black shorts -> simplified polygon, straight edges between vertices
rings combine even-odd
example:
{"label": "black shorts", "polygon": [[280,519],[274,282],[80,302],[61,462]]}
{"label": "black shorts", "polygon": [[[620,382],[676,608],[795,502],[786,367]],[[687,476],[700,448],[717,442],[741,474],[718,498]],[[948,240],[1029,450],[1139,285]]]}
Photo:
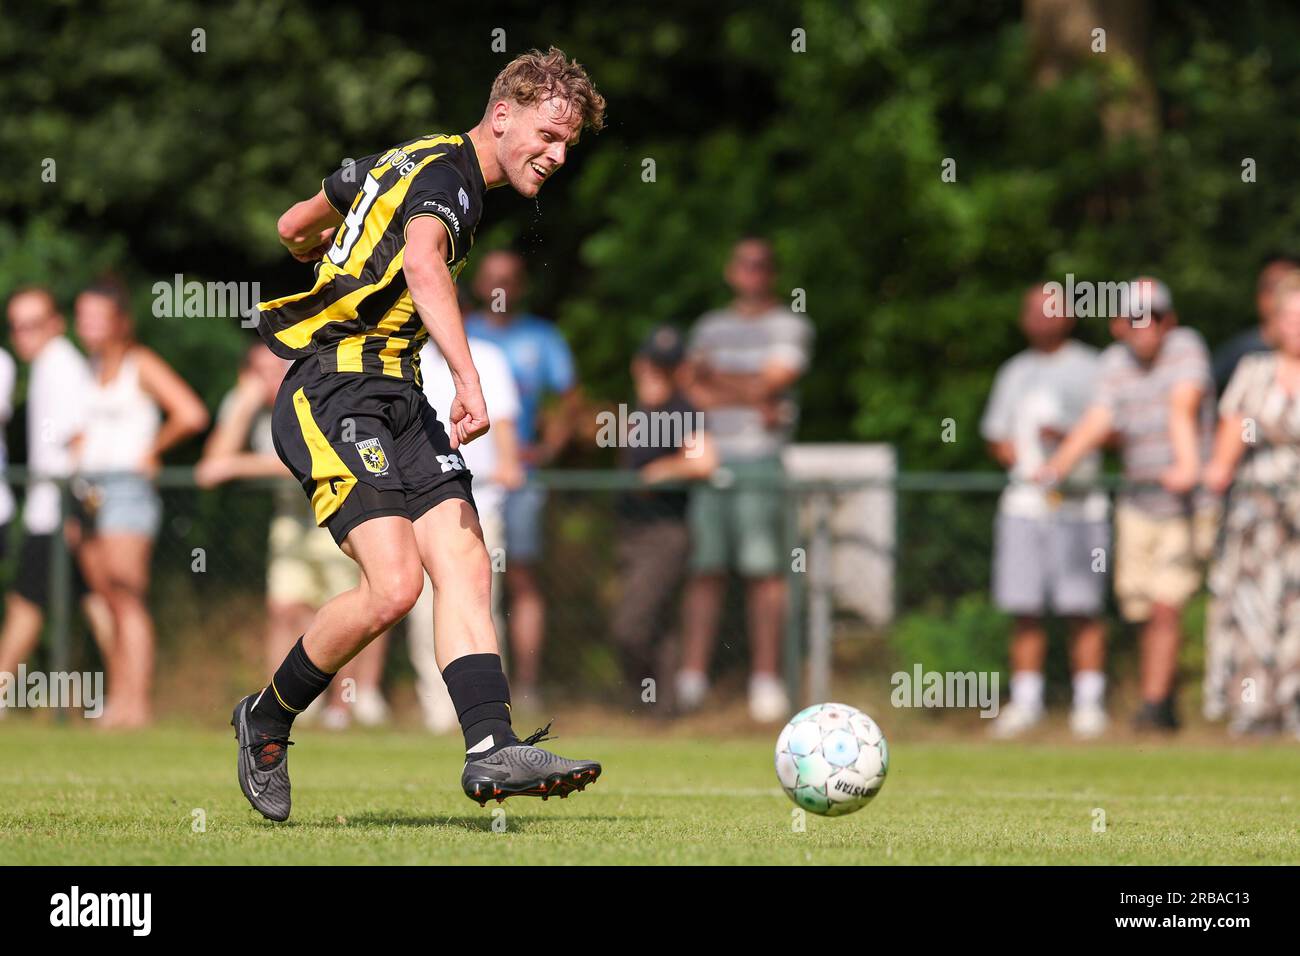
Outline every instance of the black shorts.
{"label": "black shorts", "polygon": [[[53,534],[35,534],[27,533],[21,542],[18,559],[19,563],[13,589],[19,595],[43,610],[47,610],[50,599],[50,573],[53,550]],[[69,554],[72,596],[78,602],[90,592],[74,554]]]}
{"label": "black shorts", "polygon": [[312,504],[317,524],[328,528],[340,544],[351,530],[368,519],[383,516],[402,516],[414,521],[441,501],[458,497],[473,504],[470,473],[459,454],[451,449],[448,435],[418,385],[410,380],[371,373],[323,372],[317,357],[296,360],[279,390],[273,414],[273,438],[278,455],[302,485]]}

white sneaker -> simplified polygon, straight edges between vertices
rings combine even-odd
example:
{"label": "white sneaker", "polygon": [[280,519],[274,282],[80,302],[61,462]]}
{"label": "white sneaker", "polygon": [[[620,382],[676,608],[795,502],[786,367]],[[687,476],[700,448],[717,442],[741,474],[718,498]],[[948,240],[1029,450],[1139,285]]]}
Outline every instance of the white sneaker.
{"label": "white sneaker", "polygon": [[426,708],[424,714],[424,724],[427,731],[436,735],[446,734],[459,729],[459,723],[454,711],[448,714],[441,711]]}
{"label": "white sneaker", "polygon": [[316,725],[321,719],[326,707],[326,696],[322,694],[315,699],[304,711],[295,718],[294,725],[299,727]]}
{"label": "white sneaker", "polygon": [[705,674],[694,671],[682,671],[677,674],[675,682],[675,701],[677,709],[683,712],[696,711],[703,703],[709,691],[709,683]]}
{"label": "white sneaker", "polygon": [[319,726],[323,729],[330,731],[344,731],[351,725],[351,714],[348,708],[340,706],[328,706],[323,711],[319,719]]}
{"label": "white sneaker", "polygon": [[1106,730],[1108,723],[1108,716],[1102,707],[1094,705],[1088,706],[1076,706],[1071,709],[1069,720],[1070,729],[1075,738],[1086,739],[1094,739],[1100,737]]}
{"label": "white sneaker", "polygon": [[996,739],[1010,739],[1021,736],[1039,723],[1042,718],[1042,708],[1032,710],[1010,702],[1001,708],[1000,714],[989,728],[989,735]]}
{"label": "white sneaker", "polygon": [[749,708],[751,719],[759,723],[774,723],[788,719],[791,711],[790,702],[782,682],[777,676],[766,674],[751,675],[749,686]]}
{"label": "white sneaker", "polygon": [[352,715],[358,724],[365,727],[377,727],[387,723],[390,716],[390,710],[380,691],[376,688],[367,687],[358,690],[356,700],[352,706]]}

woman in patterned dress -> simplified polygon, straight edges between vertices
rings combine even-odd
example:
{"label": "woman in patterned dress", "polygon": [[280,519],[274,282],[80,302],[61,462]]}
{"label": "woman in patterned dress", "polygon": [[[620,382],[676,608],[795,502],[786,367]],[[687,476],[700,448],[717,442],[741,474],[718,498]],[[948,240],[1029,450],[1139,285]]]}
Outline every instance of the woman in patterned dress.
{"label": "woman in patterned dress", "polygon": [[1231,716],[1230,729],[1237,733],[1269,733],[1283,727],[1300,738],[1300,275],[1291,275],[1277,287],[1277,350],[1243,357],[1221,400],[1219,425],[1213,457],[1204,474],[1205,485],[1220,494],[1235,483],[1227,507],[1219,549],[1210,578],[1211,602],[1207,624],[1205,711],[1210,720]]}

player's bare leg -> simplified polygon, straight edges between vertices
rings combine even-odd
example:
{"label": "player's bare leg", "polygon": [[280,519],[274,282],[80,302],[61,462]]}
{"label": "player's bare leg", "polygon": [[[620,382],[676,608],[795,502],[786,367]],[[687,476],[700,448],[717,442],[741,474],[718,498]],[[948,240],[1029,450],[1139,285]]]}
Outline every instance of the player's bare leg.
{"label": "player's bare leg", "polygon": [[520,742],[510,726],[508,684],[502,669],[491,609],[491,566],[476,513],[469,502],[459,498],[441,501],[414,523],[419,550],[434,589],[435,654],[462,727],[467,750],[461,785],[466,795],[480,802],[517,795],[566,797],[571,792],[583,789],[601,774],[598,762],[563,758],[534,746],[544,740],[549,725]]}
{"label": "player's bare leg", "polygon": [[254,808],[269,819],[281,821],[290,816],[291,796],[286,756],[293,720],[324,692],[336,673],[375,637],[404,617],[418,598],[424,578],[411,522],[400,516],[382,516],[363,522],[346,535],[342,549],[357,561],[362,571],[358,586],[335,597],[320,608],[302,639],[291,649],[265,689],[240,701],[231,719],[240,745],[239,772],[240,786]]}

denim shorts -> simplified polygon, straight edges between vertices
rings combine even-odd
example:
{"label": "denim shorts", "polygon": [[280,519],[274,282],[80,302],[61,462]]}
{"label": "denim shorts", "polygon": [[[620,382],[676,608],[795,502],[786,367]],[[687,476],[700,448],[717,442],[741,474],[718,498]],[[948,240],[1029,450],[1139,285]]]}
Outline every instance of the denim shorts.
{"label": "denim shorts", "polygon": [[154,538],[160,526],[162,513],[160,498],[150,479],[138,474],[125,473],[112,475],[100,475],[89,481],[81,495],[81,506],[95,534],[134,534]]}

